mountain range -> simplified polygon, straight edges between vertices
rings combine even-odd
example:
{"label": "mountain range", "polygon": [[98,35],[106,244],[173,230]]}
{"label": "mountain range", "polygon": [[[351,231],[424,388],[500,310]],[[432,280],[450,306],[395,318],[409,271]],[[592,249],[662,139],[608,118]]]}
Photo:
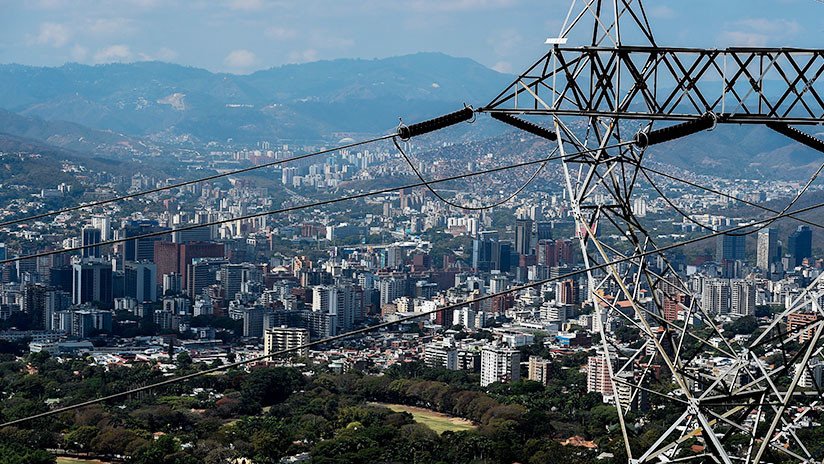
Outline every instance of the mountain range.
{"label": "mountain range", "polygon": [[[201,145],[210,141],[252,143],[263,140],[291,142],[331,140],[344,136],[355,137],[389,132],[398,124],[398,116],[412,123],[453,111],[465,104],[482,105],[489,101],[514,78],[467,59],[436,53],[417,54],[376,60],[349,59],[282,66],[244,75],[213,73],[206,70],[159,62],[122,63],[91,66],[72,64],[50,68],[10,64],[0,65],[0,111],[0,133],[26,140],[26,147],[36,142],[73,151],[117,156],[160,144]],[[703,173],[731,177],[803,179],[820,164],[820,154],[761,126],[720,126],[715,130],[650,148],[650,159]],[[494,136],[506,127],[479,117],[479,125],[457,138]],[[8,147],[19,143],[11,138],[0,145]]]}
{"label": "mountain range", "polygon": [[511,78],[470,60],[433,53],[420,54],[377,60],[341,60],[282,66],[245,75],[219,74],[200,69],[159,62],[143,62],[92,66],[69,64],[54,68],[0,65],[0,107],[19,114],[53,121],[60,120],[137,136],[187,139],[193,138],[201,142],[233,140],[247,142],[263,140],[322,139],[334,132],[351,133],[383,132],[396,125],[399,117],[417,120],[457,109],[463,103],[487,103]]}

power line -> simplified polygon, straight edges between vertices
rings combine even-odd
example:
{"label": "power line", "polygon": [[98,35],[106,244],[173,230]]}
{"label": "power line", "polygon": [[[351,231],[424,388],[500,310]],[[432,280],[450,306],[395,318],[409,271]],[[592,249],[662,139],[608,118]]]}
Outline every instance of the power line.
{"label": "power line", "polygon": [[61,214],[121,201],[173,189],[226,177],[293,162],[337,151],[351,148],[392,138],[397,134],[389,134],[383,136],[310,153],[272,162],[208,176],[161,187],[150,189],[92,202],[29,216],[0,223],[0,227],[3,227]]}
{"label": "power line", "polygon": [[[694,224],[706,230],[716,230],[694,219],[687,214],[670,199],[652,180],[645,171],[642,170],[642,174],[656,191],[662,199],[680,215]],[[819,175],[824,168],[824,162],[815,172],[804,186],[780,213],[785,213],[791,209],[806,192]],[[736,233],[731,233],[724,231],[723,235],[730,236],[743,236],[749,234],[744,232]],[[775,221],[772,221],[763,225],[751,232],[754,232],[769,226]]]}
{"label": "power line", "polygon": [[[432,182],[426,181],[420,172],[402,148],[394,136],[392,141],[399,152],[418,178],[423,182],[427,189],[441,201],[450,206],[460,209],[470,211],[481,211],[491,209],[506,203],[517,196],[530,185],[538,175],[542,172],[548,161],[543,161],[540,165],[527,181],[517,189],[510,195],[489,205],[477,206],[468,206],[459,204],[448,199],[443,196],[431,186]],[[558,151],[556,147],[551,153],[551,155]]]}
{"label": "power line", "polygon": [[[393,187],[316,202],[241,216],[198,224],[193,224],[174,229],[147,233],[130,237],[109,240],[91,244],[82,245],[56,250],[52,250],[0,260],[0,265],[20,261],[70,252],[79,251],[90,248],[116,244],[130,241],[157,237],[172,234],[177,232],[196,229],[262,217],[289,212],[382,194],[415,187],[425,186],[427,182],[418,182],[397,187]],[[488,174],[565,158],[561,155],[513,164],[465,174],[457,175],[428,182],[430,184],[440,183]],[[569,154],[565,157],[589,153],[602,150],[598,148]]]}
{"label": "power line", "polygon": [[[779,214],[779,211],[751,201],[725,193],[725,192],[692,182],[643,165],[637,165],[640,169],[669,179],[696,188],[709,192],[731,200],[737,201],[773,214]],[[789,218],[804,223],[808,225],[820,228],[824,228],[824,224],[813,222],[794,216],[795,212],[786,216]]]}
{"label": "power line", "polygon": [[[618,264],[671,250],[709,239],[723,234],[717,231],[702,236],[621,258],[605,263],[590,266],[586,268],[550,278],[514,287],[498,293],[482,296],[476,299],[453,304],[440,308],[400,318],[394,321],[381,323],[307,343],[296,347],[287,349],[237,362],[215,367],[148,385],[139,387],[87,401],[0,424],[0,428],[15,425],[37,419],[47,417],[87,406],[130,395],[144,391],[172,384],[275,357],[377,330],[399,323],[411,321],[452,309],[456,309],[465,305],[479,302],[564,279],[595,270],[599,270]],[[824,202],[798,210],[794,213],[801,213],[824,207]],[[783,213],[756,223],[767,222],[789,215],[788,213]],[[744,225],[729,230],[743,230],[752,225]]]}
{"label": "power line", "polygon": [[[488,210],[506,203],[516,197],[528,187],[533,182],[546,166],[547,162],[543,162],[529,178],[529,179],[511,194],[502,199],[487,205],[479,206],[468,206],[459,204],[448,199],[443,196],[437,191],[431,187],[432,182],[426,180],[410,158],[397,141],[397,137],[393,137],[392,140],[396,148],[416,175],[424,184],[427,189],[441,201],[450,206],[460,209],[470,211],[481,211]],[[630,145],[635,142],[624,142],[616,144],[598,148],[598,150],[605,150]],[[580,152],[567,155],[568,156],[585,153],[586,152]],[[557,152],[558,148],[554,148],[551,155]],[[494,116],[499,113],[493,113]],[[526,124],[530,124],[529,123],[521,121]]]}

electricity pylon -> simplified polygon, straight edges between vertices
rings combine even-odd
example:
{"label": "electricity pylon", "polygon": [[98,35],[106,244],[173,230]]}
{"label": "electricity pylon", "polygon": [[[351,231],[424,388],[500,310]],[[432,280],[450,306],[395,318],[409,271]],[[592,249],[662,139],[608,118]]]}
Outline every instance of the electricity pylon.
{"label": "electricity pylon", "polygon": [[[588,273],[588,301],[595,307],[594,328],[600,335],[600,355],[590,367],[603,372],[612,386],[608,393],[616,407],[628,462],[822,462],[805,442],[805,427],[821,421],[822,392],[815,375],[820,379],[821,333],[824,328],[820,282],[815,282],[766,330],[748,340],[725,333],[710,305],[698,299],[633,210],[639,180],[653,182],[644,169],[645,148],[725,123],[762,124],[824,153],[824,142],[791,126],[820,124],[824,118],[824,50],[769,48],[732,48],[717,50],[657,46],[642,0],[574,0],[558,37],[546,40],[551,49],[480,112],[557,142],[560,154],[583,153],[563,158],[563,170],[586,268],[621,261]],[[664,425],[656,436],[645,435],[645,418],[636,412],[648,412]],[[583,36],[587,46],[567,45]],[[653,123],[667,125],[654,130]]]}

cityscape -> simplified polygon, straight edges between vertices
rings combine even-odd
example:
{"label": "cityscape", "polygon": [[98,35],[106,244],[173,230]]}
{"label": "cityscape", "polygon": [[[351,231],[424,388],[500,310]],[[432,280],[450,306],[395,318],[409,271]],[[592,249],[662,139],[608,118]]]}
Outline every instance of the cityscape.
{"label": "cityscape", "polygon": [[[690,107],[698,102],[609,110],[573,97],[546,99],[552,75],[545,65],[539,87],[509,73],[488,85],[506,90],[488,105],[447,114],[441,109],[381,130],[324,129],[267,137],[245,111],[258,108],[232,93],[211,116],[238,129],[208,138],[186,119],[149,135],[40,117],[5,103],[14,99],[1,90],[0,167],[0,352],[0,463],[278,463],[819,462],[824,458],[824,339],[824,233],[821,124],[824,106],[820,99],[792,106],[782,116],[757,110],[739,94],[741,112]],[[37,85],[67,87],[68,103],[99,68],[137,64],[62,67],[65,82]],[[117,94],[124,106],[184,107],[202,96],[175,88],[172,97],[139,101],[125,91]],[[0,64],[2,86],[32,80],[42,68]],[[290,126],[311,125],[307,108],[282,109],[272,102],[260,111],[278,113]],[[558,36],[545,59],[563,62],[564,44]],[[456,66],[471,66],[457,59],[423,54],[409,60],[445,60]],[[635,130],[637,119],[676,121]],[[812,50],[810,63],[824,67],[824,51]],[[821,87],[813,77],[797,100]],[[386,70],[371,75],[363,63],[366,88]],[[591,95],[613,90],[590,84]],[[570,96],[577,77],[566,76]]]}

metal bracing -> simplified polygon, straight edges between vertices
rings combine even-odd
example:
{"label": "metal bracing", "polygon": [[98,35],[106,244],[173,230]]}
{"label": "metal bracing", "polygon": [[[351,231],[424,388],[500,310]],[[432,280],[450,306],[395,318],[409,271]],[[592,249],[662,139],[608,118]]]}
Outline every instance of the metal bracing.
{"label": "metal bracing", "polygon": [[692,120],[707,113],[714,113],[721,123],[763,124],[767,122],[804,125],[821,124],[824,115],[824,50],[733,48],[721,50],[711,50],[665,47],[589,47],[573,48],[556,46],[481,111],[521,114],[593,116],[641,120]]}
{"label": "metal bracing", "polygon": [[[603,265],[603,270],[588,273],[588,302],[594,307],[594,323],[600,336],[599,356],[603,357],[612,382],[611,397],[616,409],[628,462],[707,462],[730,463],[781,462],[823,462],[821,446],[809,446],[810,427],[824,425],[824,385],[815,380],[824,377],[822,337],[824,330],[824,277],[802,292],[772,324],[748,339],[733,339],[684,282],[632,209],[638,177],[654,182],[644,171],[645,144],[632,143],[638,130],[650,131],[657,121],[697,121],[711,117],[713,123],[765,123],[798,140],[789,125],[821,124],[824,114],[824,50],[745,48],[710,50],[657,46],[641,0],[573,0],[558,38],[548,40],[551,49],[479,112],[543,116],[558,145],[572,214],[576,220],[583,260],[587,268]],[[638,443],[636,418],[654,407],[666,411],[671,422],[658,424],[661,434],[653,443]],[[801,142],[817,148],[821,141],[805,139]],[[574,47],[567,44],[576,40],[584,46]],[[816,314],[799,319],[796,314]]]}

